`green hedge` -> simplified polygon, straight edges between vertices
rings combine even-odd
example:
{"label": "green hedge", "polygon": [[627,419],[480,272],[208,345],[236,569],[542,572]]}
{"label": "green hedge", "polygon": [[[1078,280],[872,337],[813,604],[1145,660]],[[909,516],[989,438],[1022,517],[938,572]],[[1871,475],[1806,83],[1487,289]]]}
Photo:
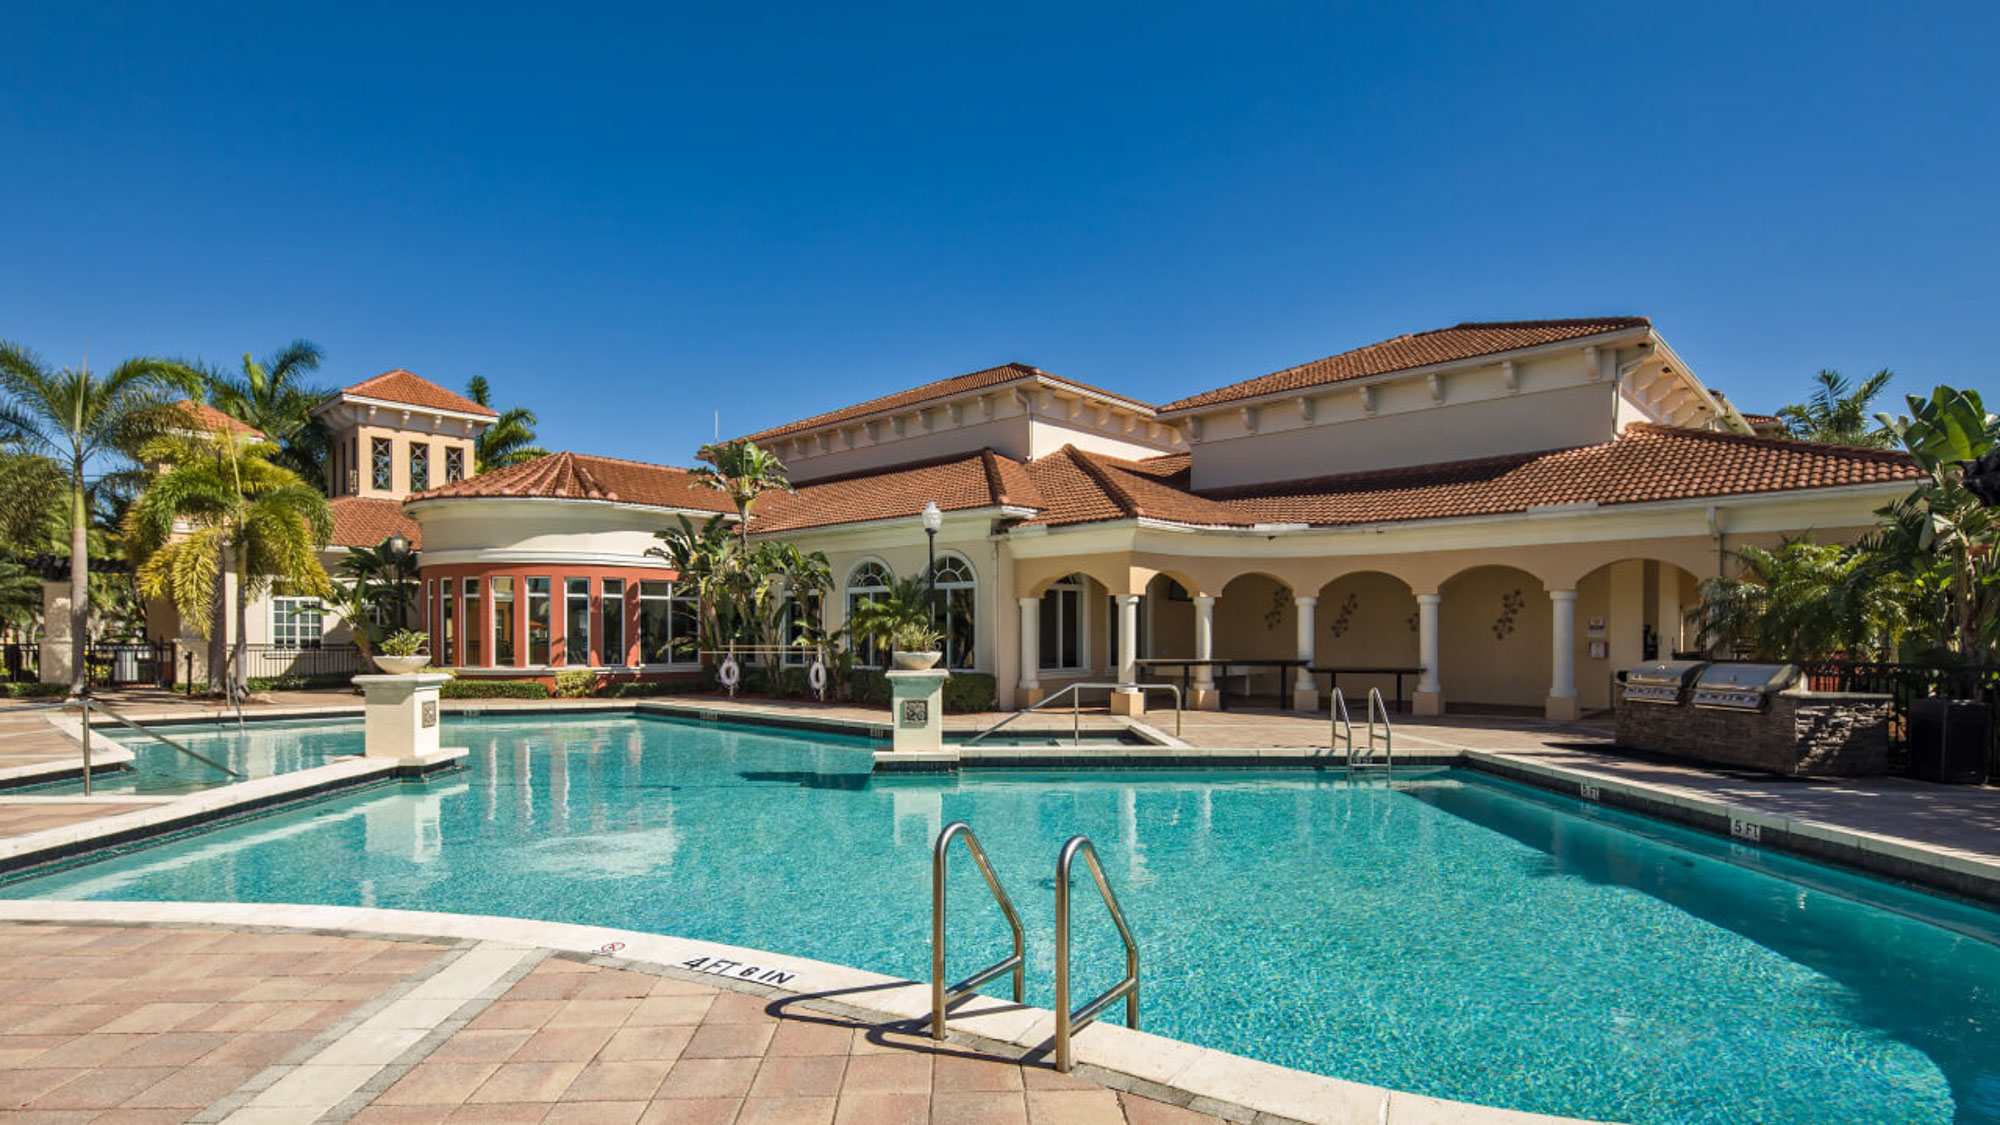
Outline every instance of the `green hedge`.
{"label": "green hedge", "polygon": [[546,699],[551,695],[547,685],[535,680],[506,680],[455,678],[441,685],[440,697],[448,699],[479,699],[502,698]]}
{"label": "green hedge", "polygon": [[41,698],[66,696],[68,692],[68,684],[28,682],[26,683],[0,683],[0,698]]}
{"label": "green hedge", "polygon": [[596,673],[589,669],[568,669],[556,673],[555,678],[556,685],[555,694],[563,698],[584,698],[594,693],[597,679]]}
{"label": "green hedge", "polygon": [[353,672],[310,675],[283,675],[272,677],[252,677],[247,680],[249,690],[255,692],[314,690],[352,687]]}
{"label": "green hedge", "polygon": [[997,686],[995,677],[990,674],[967,672],[955,672],[945,681],[942,700],[945,713],[972,713],[992,711],[997,701]]}
{"label": "green hedge", "polygon": [[696,680],[673,680],[669,681],[651,680],[647,681],[633,681],[608,685],[599,693],[605,698],[633,698],[696,693],[702,687]]}

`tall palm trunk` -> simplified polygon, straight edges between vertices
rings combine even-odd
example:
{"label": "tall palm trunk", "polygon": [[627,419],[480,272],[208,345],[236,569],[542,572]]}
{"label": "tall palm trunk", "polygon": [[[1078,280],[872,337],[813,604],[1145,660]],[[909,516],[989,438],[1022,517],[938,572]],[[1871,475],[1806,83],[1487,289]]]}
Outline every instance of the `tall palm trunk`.
{"label": "tall palm trunk", "polygon": [[227,648],[227,589],[226,566],[218,564],[214,578],[209,611],[209,625],[207,643],[207,690],[212,694],[221,694],[225,689],[225,671]]}
{"label": "tall palm trunk", "polygon": [[239,546],[237,550],[236,627],[233,649],[233,667],[232,674],[236,690],[240,694],[247,694],[247,617],[249,601],[249,584],[246,566],[247,553]]}
{"label": "tall palm trunk", "polygon": [[89,608],[88,587],[88,514],[83,472],[83,460],[79,455],[72,463],[71,493],[72,509],[70,594],[71,598],[70,615],[72,672],[70,690],[72,696],[82,695],[87,685],[88,623]]}

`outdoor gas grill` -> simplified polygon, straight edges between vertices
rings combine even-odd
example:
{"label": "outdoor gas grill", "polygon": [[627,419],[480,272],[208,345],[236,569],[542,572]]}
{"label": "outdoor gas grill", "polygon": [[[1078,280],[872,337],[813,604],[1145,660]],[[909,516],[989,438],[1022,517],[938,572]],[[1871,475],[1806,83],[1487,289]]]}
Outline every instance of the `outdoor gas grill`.
{"label": "outdoor gas grill", "polygon": [[1625,673],[1623,696],[1624,701],[1668,705],[1676,705],[1682,702],[1697,677],[1710,664],[1705,661],[1652,661],[1631,668]]}
{"label": "outdoor gas grill", "polygon": [[1802,675],[1798,666],[1790,664],[1713,663],[1701,673],[1693,688],[1692,701],[1697,708],[1758,712],[1764,710],[1771,696],[1795,684]]}

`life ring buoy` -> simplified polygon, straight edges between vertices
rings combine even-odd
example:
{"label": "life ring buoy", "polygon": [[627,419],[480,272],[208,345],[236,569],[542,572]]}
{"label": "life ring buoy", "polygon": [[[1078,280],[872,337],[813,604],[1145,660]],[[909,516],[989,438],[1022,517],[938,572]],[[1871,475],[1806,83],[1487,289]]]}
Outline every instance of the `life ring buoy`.
{"label": "life ring buoy", "polygon": [[731,656],[726,658],[718,670],[718,681],[733,692],[741,680],[741,672],[735,658]]}
{"label": "life ring buoy", "polygon": [[807,676],[809,687],[816,693],[823,695],[827,685],[828,679],[827,671],[823,662],[816,660],[808,669]]}

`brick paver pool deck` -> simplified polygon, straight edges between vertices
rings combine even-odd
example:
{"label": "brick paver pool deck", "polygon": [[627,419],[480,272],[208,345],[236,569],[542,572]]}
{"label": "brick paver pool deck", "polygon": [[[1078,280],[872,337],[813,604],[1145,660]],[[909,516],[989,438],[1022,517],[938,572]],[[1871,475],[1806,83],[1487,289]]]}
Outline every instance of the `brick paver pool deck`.
{"label": "brick paver pool deck", "polygon": [[811,1009],[798,1001],[753,995],[671,975],[494,942],[404,941],[345,935],[214,928],[0,924],[0,1120],[50,1123],[263,1122],[716,1123],[1075,1123],[1079,1125],[1197,1125],[1222,1119],[1055,1072],[1047,1066]]}

